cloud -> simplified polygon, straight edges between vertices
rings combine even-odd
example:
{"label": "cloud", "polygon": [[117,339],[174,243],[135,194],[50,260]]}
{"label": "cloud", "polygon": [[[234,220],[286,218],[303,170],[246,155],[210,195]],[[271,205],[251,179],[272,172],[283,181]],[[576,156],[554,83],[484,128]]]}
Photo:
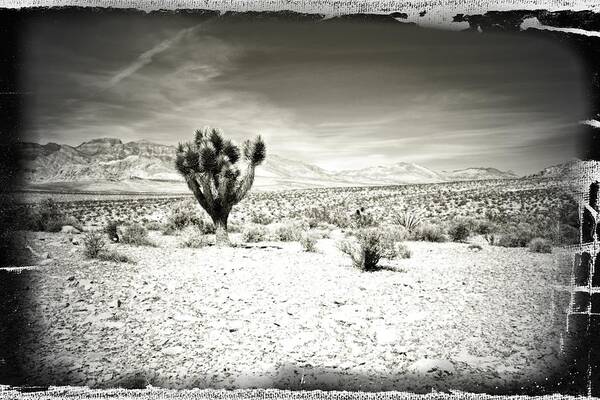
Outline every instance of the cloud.
{"label": "cloud", "polygon": [[174,36],[159,43],[155,46],[139,55],[136,60],[116,74],[110,79],[105,87],[107,89],[113,87],[126,78],[137,72],[138,70],[152,62],[153,57],[167,50],[178,43],[182,38],[198,29],[202,25],[197,25],[192,27],[183,29],[176,33]]}
{"label": "cloud", "polygon": [[[46,53],[41,59],[26,61],[35,83],[27,129],[37,140],[73,144],[99,137],[118,137],[125,141],[144,139],[170,145],[190,138],[196,128],[206,125],[218,126],[236,141],[261,133],[266,138],[270,153],[308,162],[332,169],[350,168],[404,161],[420,162],[433,169],[450,169],[479,165],[532,172],[571,157],[573,123],[582,119],[576,69],[562,55],[537,42],[463,35],[448,41],[447,36],[429,39],[424,47],[417,37],[398,42],[379,40],[351,41],[331,52],[332,41],[324,43],[301,35],[284,35],[281,31],[257,30],[214,24],[191,26],[187,20],[169,27],[147,27],[144,36],[140,27],[130,30],[137,33],[127,40],[113,33],[110,40],[94,35],[86,36],[88,47],[104,43],[104,51],[84,55],[77,46],[69,48],[70,42],[38,36],[36,45]],[[123,60],[134,60],[125,66]]]}

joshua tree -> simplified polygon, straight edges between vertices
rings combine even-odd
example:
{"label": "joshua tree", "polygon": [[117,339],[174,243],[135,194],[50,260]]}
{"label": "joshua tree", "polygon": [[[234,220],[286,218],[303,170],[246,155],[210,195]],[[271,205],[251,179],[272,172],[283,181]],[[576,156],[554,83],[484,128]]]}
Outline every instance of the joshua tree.
{"label": "joshua tree", "polygon": [[193,193],[197,201],[212,219],[215,226],[217,245],[230,245],[227,230],[228,216],[233,206],[241,201],[249,191],[253,183],[255,174],[255,168],[262,163],[266,156],[266,146],[259,135],[254,141],[246,140],[243,147],[243,157],[246,165],[246,171],[242,174],[238,162],[242,157],[240,149],[229,140],[224,139],[220,130],[208,127],[195,131],[195,138],[193,142],[181,143],[177,146],[176,167],[178,171],[185,179],[189,188]]}

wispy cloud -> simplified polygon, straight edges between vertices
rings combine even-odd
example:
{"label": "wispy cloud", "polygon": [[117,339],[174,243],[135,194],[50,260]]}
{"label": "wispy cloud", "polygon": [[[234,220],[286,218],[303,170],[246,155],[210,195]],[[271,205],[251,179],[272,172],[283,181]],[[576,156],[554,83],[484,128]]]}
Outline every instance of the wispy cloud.
{"label": "wispy cloud", "polygon": [[152,62],[153,57],[169,49],[187,35],[198,29],[202,24],[178,31],[174,36],[159,43],[155,46],[139,55],[133,62],[112,77],[104,88],[107,89],[113,87],[126,78],[137,72],[138,70]]}

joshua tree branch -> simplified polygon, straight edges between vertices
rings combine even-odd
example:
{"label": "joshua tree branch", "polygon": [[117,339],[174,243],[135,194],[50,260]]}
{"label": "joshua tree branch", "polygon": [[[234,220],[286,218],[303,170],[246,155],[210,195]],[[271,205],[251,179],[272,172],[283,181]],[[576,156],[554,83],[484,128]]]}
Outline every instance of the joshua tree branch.
{"label": "joshua tree branch", "polygon": [[234,204],[239,203],[245,196],[248,192],[252,186],[254,180],[255,174],[255,168],[251,163],[248,167],[247,171],[240,183],[236,191],[234,200]]}
{"label": "joshua tree branch", "polygon": [[205,210],[210,213],[214,206],[214,198],[211,186],[211,178],[210,173],[205,173],[205,176],[202,176],[202,174],[195,174],[196,176],[195,180],[198,182],[205,199],[208,206],[209,207]]}
{"label": "joshua tree branch", "polygon": [[200,188],[198,183],[194,177],[186,177],[186,181],[188,186],[194,195],[201,207],[208,211],[209,207],[209,206],[207,201]]}

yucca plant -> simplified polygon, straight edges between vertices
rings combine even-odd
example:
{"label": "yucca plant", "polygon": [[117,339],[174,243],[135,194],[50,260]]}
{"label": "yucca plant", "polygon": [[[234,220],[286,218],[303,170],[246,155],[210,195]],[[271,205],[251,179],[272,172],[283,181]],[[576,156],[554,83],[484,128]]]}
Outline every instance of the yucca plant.
{"label": "yucca plant", "polygon": [[397,214],[394,218],[394,222],[399,225],[407,229],[408,233],[412,233],[422,224],[422,219],[420,215],[415,212],[404,211]]}
{"label": "yucca plant", "polygon": [[[225,139],[219,129],[206,127],[195,132],[194,142],[180,143],[177,149],[176,168],[183,177],[198,202],[211,218],[215,226],[217,246],[229,245],[227,226],[228,218],[233,206],[241,201],[250,190],[254,181],[255,168],[263,162],[266,156],[266,145],[259,135],[254,141],[246,140],[243,147],[243,152],[230,140]],[[239,166],[243,156],[246,166],[243,174]]]}

